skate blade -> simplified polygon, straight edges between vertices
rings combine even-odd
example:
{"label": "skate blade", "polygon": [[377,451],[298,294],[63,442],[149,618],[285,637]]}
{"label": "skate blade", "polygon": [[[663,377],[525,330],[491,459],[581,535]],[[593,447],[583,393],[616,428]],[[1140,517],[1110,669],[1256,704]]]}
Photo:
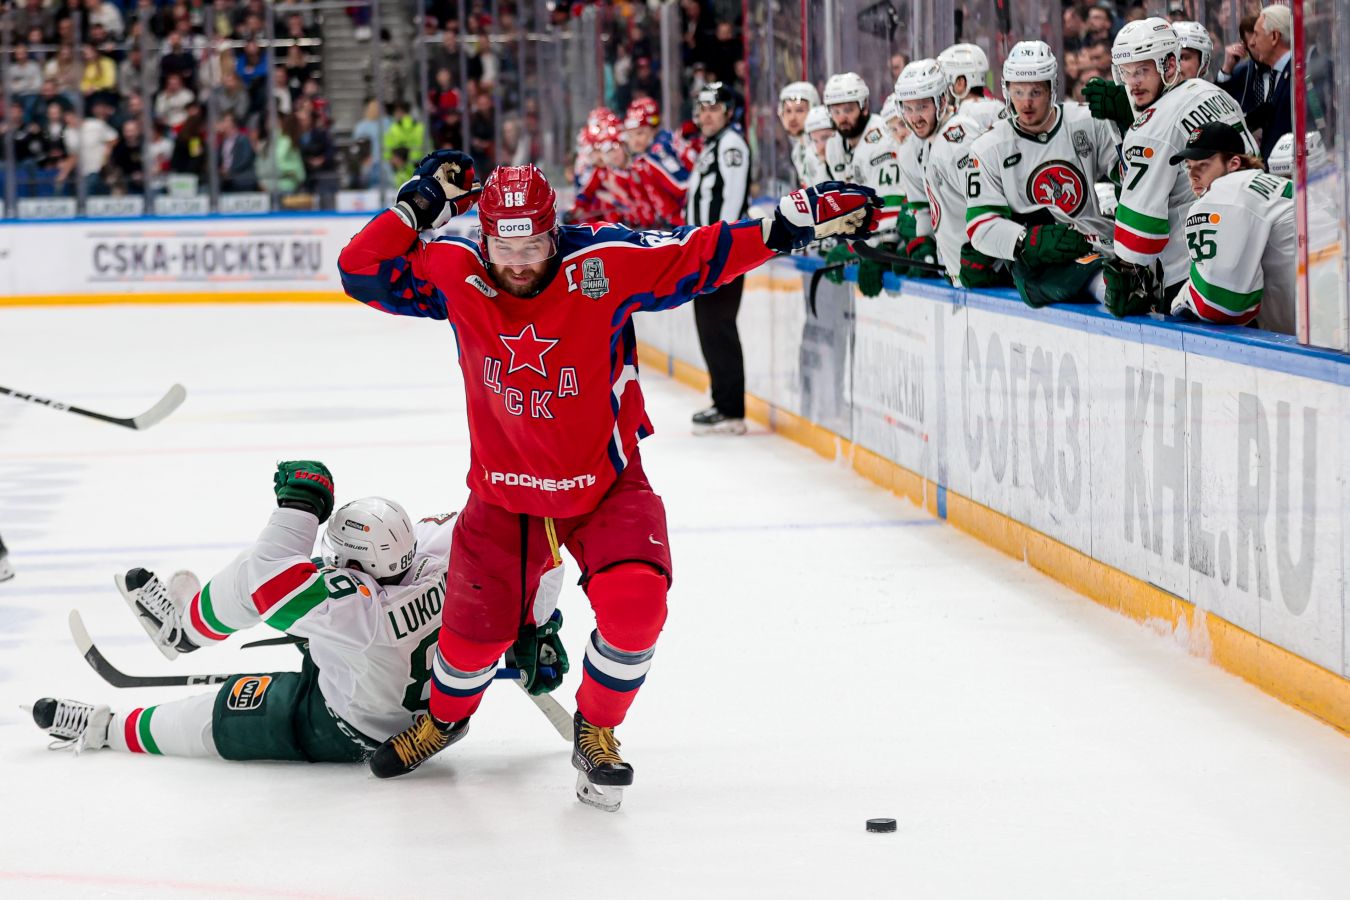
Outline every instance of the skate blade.
{"label": "skate blade", "polygon": [[733,420],[711,425],[696,425],[692,426],[694,436],[735,435],[743,435],[748,432],[744,420]]}
{"label": "skate blade", "polygon": [[586,777],[584,773],[579,772],[576,785],[576,792],[578,800],[584,804],[609,812],[616,812],[620,807],[623,797],[623,787],[613,786],[604,786],[592,784]]}
{"label": "skate blade", "polygon": [[138,607],[136,599],[131,591],[127,586],[124,575],[119,573],[113,576],[115,585],[138,623],[142,626],[154,645],[168,660],[175,660],[179,654],[175,647],[160,640],[158,636],[159,630],[151,621],[143,615]]}

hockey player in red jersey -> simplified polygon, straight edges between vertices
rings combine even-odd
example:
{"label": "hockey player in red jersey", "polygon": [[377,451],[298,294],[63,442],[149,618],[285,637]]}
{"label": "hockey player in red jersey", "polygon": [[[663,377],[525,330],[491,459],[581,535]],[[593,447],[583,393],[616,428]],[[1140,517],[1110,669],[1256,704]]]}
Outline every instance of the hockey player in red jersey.
{"label": "hockey player in red jersey", "polygon": [[666,595],[672,576],[664,508],[644,473],[637,442],[652,433],[639,385],[633,313],[671,309],[795,248],[827,235],[855,237],[868,233],[879,201],[871,190],[834,181],[794,191],[767,218],[661,232],[636,232],[617,225],[558,226],[555,195],[542,172],[533,165],[497,168],[481,188],[479,241],[447,236],[423,244],[419,232],[439,227],[475,202],[472,161],[459,151],[440,150],[424,159],[392,208],[368,223],[338,257],[346,293],[384,312],[450,321],[464,377],[471,444],[470,498],[456,522],[429,714],[376,750],[371,767],[381,778],[404,774],[464,735],[502,653],[535,626],[530,600],[542,575],[560,563],[559,547],[566,546],[578,563],[597,624],[587,645],[577,702],[573,764],[579,771],[577,792],[582,801],[613,810],[633,772],[620,756],[614,734],[646,676],[666,614]]}

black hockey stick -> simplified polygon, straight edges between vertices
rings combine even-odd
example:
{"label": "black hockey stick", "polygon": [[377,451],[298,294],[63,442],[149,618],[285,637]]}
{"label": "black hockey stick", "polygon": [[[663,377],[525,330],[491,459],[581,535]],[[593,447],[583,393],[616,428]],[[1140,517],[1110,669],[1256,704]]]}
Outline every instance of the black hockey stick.
{"label": "black hockey stick", "polygon": [[855,252],[860,258],[891,265],[901,265],[916,269],[921,269],[940,276],[945,276],[947,270],[939,264],[915,259],[870,246],[858,240],[852,245]]}
{"label": "black hockey stick", "polygon": [[[78,650],[89,665],[101,678],[114,687],[123,688],[163,687],[223,684],[245,673],[193,674],[158,676],[140,676],[128,674],[114,666],[93,642],[77,610],[71,610],[68,620],[70,631]],[[524,691],[564,739],[571,742],[573,738],[573,718],[558,702],[548,695],[533,696]],[[513,681],[524,690],[522,670],[514,667],[502,667],[495,672],[494,679]]]}
{"label": "black hockey stick", "polygon": [[151,427],[164,419],[180,406],[186,398],[186,389],[180,384],[174,384],[159,401],[143,414],[129,418],[119,418],[1,386],[0,395],[7,395],[19,400],[95,419],[128,428],[142,430]]}
{"label": "black hockey stick", "polygon": [[828,273],[845,269],[848,264],[840,263],[820,267],[813,272],[808,286],[808,308],[812,317],[818,317],[816,301],[817,290],[820,282]]}

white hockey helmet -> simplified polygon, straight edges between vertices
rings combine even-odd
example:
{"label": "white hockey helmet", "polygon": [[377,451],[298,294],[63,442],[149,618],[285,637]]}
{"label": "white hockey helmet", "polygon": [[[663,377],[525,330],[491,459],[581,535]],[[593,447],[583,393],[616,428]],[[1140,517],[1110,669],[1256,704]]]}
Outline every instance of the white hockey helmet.
{"label": "white hockey helmet", "polygon": [[835,129],[827,108],[823,105],[813,105],[805,118],[804,131],[808,136],[815,131]]}
{"label": "white hockey helmet", "polygon": [[[1114,81],[1124,84],[1120,66],[1152,59],[1163,79],[1164,91],[1174,86],[1180,80],[1179,59],[1181,45],[1176,33],[1167,21],[1157,16],[1127,23],[1116,36],[1112,49],[1112,70]],[[1174,57],[1179,65],[1171,82],[1167,81],[1166,70],[1166,61],[1169,56]]]}
{"label": "white hockey helmet", "polygon": [[[957,100],[962,100],[973,86],[984,86],[989,70],[987,55],[979,46],[969,43],[958,43],[947,48],[938,55],[937,60],[948,80],[948,84]],[[957,98],[955,92],[955,79],[960,76],[964,76],[966,80],[966,90]]]}
{"label": "white hockey helmet", "polygon": [[779,107],[780,111],[785,102],[795,100],[806,100],[811,108],[820,104],[820,96],[814,85],[809,82],[800,81],[787,84],[779,93]]}
{"label": "white hockey helmet", "polygon": [[[1294,175],[1294,138],[1292,133],[1286,133],[1278,139],[1267,161],[1268,170],[1273,174],[1292,179]],[[1327,164],[1329,158],[1322,138],[1319,132],[1306,132],[1305,137],[1305,145],[1307,157],[1307,169],[1310,173]]]}
{"label": "white hockey helmet", "polygon": [[1206,76],[1214,48],[1213,40],[1209,32],[1201,23],[1192,21],[1171,22],[1173,31],[1177,37],[1181,49],[1191,49],[1197,51],[1200,55],[1200,64],[1198,72],[1198,76],[1202,78]]}
{"label": "white hockey helmet", "polygon": [[895,83],[895,91],[893,95],[897,107],[905,101],[928,99],[933,100],[936,112],[936,124],[940,125],[946,117],[949,110],[949,80],[941,65],[934,59],[922,59],[908,64],[902,71]]}
{"label": "white hockey helmet", "polygon": [[380,580],[395,578],[403,574],[411,564],[416,550],[416,541],[411,520],[401,504],[379,497],[367,497],[347,503],[332,513],[322,541],[322,556],[327,565],[340,568],[354,568]]}
{"label": "white hockey helmet", "polygon": [[1056,56],[1047,43],[1037,40],[1020,42],[1014,45],[1004,62],[1001,85],[1005,104],[1009,117],[1015,116],[1016,112],[1008,88],[1011,83],[1033,83],[1046,82],[1050,83],[1051,103],[1053,107],[1058,101],[1058,66]]}
{"label": "white hockey helmet", "polygon": [[862,77],[852,72],[832,74],[826,82],[823,98],[823,104],[827,107],[832,105],[853,102],[858,103],[861,109],[866,110],[869,96],[869,88]]}

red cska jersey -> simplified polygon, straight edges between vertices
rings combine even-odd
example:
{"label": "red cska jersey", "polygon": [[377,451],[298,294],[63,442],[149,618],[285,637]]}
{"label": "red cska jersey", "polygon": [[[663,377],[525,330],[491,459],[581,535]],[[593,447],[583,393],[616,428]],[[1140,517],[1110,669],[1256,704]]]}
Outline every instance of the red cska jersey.
{"label": "red cska jersey", "polygon": [[559,237],[560,268],[547,288],[535,298],[519,299],[494,286],[475,242],[452,236],[425,243],[396,214],[386,211],[367,224],[341,253],[338,263],[345,291],[355,299],[388,313],[449,321],[455,335],[465,385],[471,446],[470,490],[488,502],[516,513],[558,518],[582,515],[594,509],[635,451],[638,441],[652,432],[639,385],[633,313],[671,309],[735,279],[775,255],[764,245],[757,219],[663,232],[635,232],[617,225],[561,226]]}

